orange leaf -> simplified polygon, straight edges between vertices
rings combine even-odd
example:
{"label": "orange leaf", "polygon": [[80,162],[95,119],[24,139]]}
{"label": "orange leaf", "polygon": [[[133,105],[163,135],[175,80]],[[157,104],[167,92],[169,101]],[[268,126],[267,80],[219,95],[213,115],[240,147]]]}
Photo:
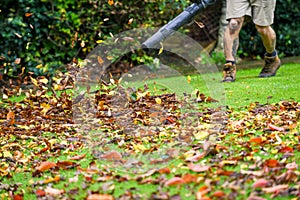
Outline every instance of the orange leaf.
{"label": "orange leaf", "polygon": [[265,161],[265,165],[268,167],[272,167],[271,168],[279,166],[279,162],[277,160],[273,159],[270,159]]}
{"label": "orange leaf", "polygon": [[39,197],[45,196],[46,194],[44,190],[39,190],[41,189],[37,190],[36,190],[35,194]]}
{"label": "orange leaf", "polygon": [[13,111],[9,111],[6,118],[8,122],[8,125],[13,125],[15,122],[15,113]]}
{"label": "orange leaf", "polygon": [[167,167],[163,168],[162,168],[157,171],[161,174],[168,174],[172,171],[168,168]]}
{"label": "orange leaf", "polygon": [[182,177],[185,183],[197,182],[197,176],[190,174],[186,174]]}
{"label": "orange leaf", "polygon": [[19,195],[13,195],[13,200],[23,200],[23,197]]}
{"label": "orange leaf", "polygon": [[215,197],[224,197],[226,194],[222,191],[217,191],[213,193],[212,196]]}
{"label": "orange leaf", "polygon": [[282,153],[291,153],[295,150],[291,147],[287,146],[283,147],[282,147],[279,152]]}
{"label": "orange leaf", "polygon": [[250,142],[259,144],[263,142],[262,138],[260,137],[255,137],[257,138],[252,138],[250,141]]}
{"label": "orange leaf", "polygon": [[184,184],[185,182],[182,178],[178,177],[173,177],[173,178],[165,182],[165,185],[168,186],[172,186]]}
{"label": "orange leaf", "polygon": [[37,170],[41,171],[45,171],[50,169],[51,168],[56,166],[57,165],[53,162],[52,162],[44,161],[46,162],[43,162],[40,164],[41,165],[37,167]]}

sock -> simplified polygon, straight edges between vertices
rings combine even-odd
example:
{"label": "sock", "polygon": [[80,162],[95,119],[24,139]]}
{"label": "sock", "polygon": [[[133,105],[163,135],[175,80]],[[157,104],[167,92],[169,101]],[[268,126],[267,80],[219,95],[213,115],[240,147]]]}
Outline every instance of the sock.
{"label": "sock", "polygon": [[277,53],[275,49],[272,53],[268,53],[268,51],[265,55],[265,56],[270,57],[274,57],[278,54]]}
{"label": "sock", "polygon": [[228,63],[232,63],[232,65],[235,65],[235,61],[226,60],[226,65]]}

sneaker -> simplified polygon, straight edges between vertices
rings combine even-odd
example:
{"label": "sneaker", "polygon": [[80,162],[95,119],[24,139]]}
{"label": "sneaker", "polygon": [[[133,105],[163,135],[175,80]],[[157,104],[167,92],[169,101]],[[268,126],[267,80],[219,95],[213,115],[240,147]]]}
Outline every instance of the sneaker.
{"label": "sneaker", "polygon": [[234,82],[236,78],[236,65],[231,63],[231,62],[227,63],[226,63],[223,68],[223,78],[222,82]]}
{"label": "sneaker", "polygon": [[265,64],[262,70],[259,75],[259,77],[268,77],[275,76],[278,69],[280,68],[281,62],[278,56],[279,55],[277,55],[273,57],[269,57],[265,56]]}

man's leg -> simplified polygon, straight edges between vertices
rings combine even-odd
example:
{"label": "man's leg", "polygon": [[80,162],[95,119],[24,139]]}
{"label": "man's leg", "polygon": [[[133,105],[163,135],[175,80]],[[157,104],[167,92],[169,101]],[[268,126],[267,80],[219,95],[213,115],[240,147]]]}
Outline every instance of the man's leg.
{"label": "man's leg", "polygon": [[266,77],[275,76],[278,69],[279,69],[281,62],[280,64],[280,60],[275,49],[276,47],[276,34],[274,30],[273,30],[271,26],[262,26],[256,25],[256,28],[260,35],[262,39],[263,44],[266,50],[265,59],[265,64],[260,74],[259,73],[259,77]]}
{"label": "man's leg", "polygon": [[236,18],[230,19],[230,20],[224,33],[224,52],[226,60],[226,64],[224,65],[223,72],[223,82],[231,82],[235,81],[236,75],[236,66],[235,64],[236,56],[239,44],[239,33],[242,27],[242,25],[244,21],[244,17],[240,17],[242,18]]}

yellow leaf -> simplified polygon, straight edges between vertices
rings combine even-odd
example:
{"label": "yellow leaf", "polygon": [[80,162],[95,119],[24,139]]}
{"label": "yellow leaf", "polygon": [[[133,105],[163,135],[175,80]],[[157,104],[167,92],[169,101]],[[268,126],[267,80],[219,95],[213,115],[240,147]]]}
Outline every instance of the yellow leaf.
{"label": "yellow leaf", "polygon": [[156,99],[155,97],[155,100],[157,104],[161,104],[162,103],[161,99],[157,97]]}
{"label": "yellow leaf", "polygon": [[160,42],[161,46],[160,51],[159,49],[158,55],[160,55],[163,51],[164,50],[162,42]]}
{"label": "yellow leaf", "polygon": [[108,0],[108,3],[110,6],[114,4],[114,1],[112,0]]}
{"label": "yellow leaf", "polygon": [[39,82],[46,84],[48,83],[48,79],[44,77],[41,79],[39,79]]}
{"label": "yellow leaf", "polygon": [[202,140],[208,137],[209,135],[210,134],[206,131],[202,131],[200,132],[194,133],[194,136],[196,140]]}
{"label": "yellow leaf", "polygon": [[43,66],[44,65],[40,64],[35,67],[38,69],[39,69],[43,67]]}
{"label": "yellow leaf", "polygon": [[31,77],[30,78],[31,80],[34,85],[38,87],[39,85],[37,80]]}
{"label": "yellow leaf", "polygon": [[187,82],[190,83],[191,81],[191,77],[189,76],[187,76]]}
{"label": "yellow leaf", "polygon": [[7,98],[8,100],[8,96],[5,94],[3,94],[2,98],[6,100]]}
{"label": "yellow leaf", "polygon": [[46,115],[46,114],[50,109],[51,107],[52,106],[46,103],[41,103],[40,107],[44,109],[40,112],[44,115]]}

